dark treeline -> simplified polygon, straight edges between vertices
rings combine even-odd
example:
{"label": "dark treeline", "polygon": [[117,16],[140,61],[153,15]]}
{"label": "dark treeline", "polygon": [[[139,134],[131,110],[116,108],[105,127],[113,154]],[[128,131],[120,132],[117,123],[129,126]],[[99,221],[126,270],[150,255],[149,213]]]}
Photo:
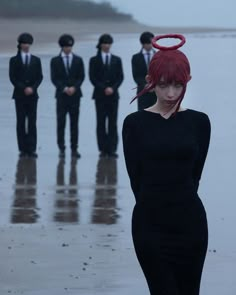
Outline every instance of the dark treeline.
{"label": "dark treeline", "polygon": [[107,2],[100,3],[95,3],[89,0],[0,0],[0,17],[12,17],[16,18],[30,17],[47,18],[51,17],[60,18],[76,18],[79,20],[91,19],[120,20],[132,20],[132,16],[128,14],[118,12],[114,7]]}

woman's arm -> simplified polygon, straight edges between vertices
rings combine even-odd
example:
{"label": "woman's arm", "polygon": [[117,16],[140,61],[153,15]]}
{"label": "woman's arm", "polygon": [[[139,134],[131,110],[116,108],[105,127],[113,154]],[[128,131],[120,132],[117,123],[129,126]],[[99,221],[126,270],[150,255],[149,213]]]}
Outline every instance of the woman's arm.
{"label": "woman's arm", "polygon": [[131,187],[136,199],[138,194],[140,182],[140,164],[139,153],[137,135],[137,127],[133,119],[135,119],[130,115],[125,118],[123,125],[122,133],[123,143],[123,148],[126,165],[127,171],[130,179]]}
{"label": "woman's arm", "polygon": [[196,185],[197,190],[198,189],[199,183],[200,180],[207,155],[210,141],[211,130],[211,126],[210,121],[207,115],[203,114],[200,119],[199,125],[197,129],[199,149],[193,173],[194,180]]}

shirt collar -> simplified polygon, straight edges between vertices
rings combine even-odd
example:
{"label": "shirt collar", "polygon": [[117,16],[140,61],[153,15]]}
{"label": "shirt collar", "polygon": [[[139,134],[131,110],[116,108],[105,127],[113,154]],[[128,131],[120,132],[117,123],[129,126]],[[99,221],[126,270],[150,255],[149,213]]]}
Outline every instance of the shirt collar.
{"label": "shirt collar", "polygon": [[21,55],[24,59],[27,54],[29,58],[31,56],[30,52],[26,53],[26,52],[21,51]]}
{"label": "shirt collar", "polygon": [[154,52],[153,50],[147,51],[146,49],[142,48],[142,54],[147,55],[145,54],[150,53],[151,56],[152,54],[153,56]]}
{"label": "shirt collar", "polygon": [[71,51],[67,56],[63,51],[61,53],[61,57],[64,58],[64,57],[69,56],[69,58],[72,58],[73,55]]}
{"label": "shirt collar", "polygon": [[111,53],[110,52],[106,53],[102,51],[101,50],[102,57],[104,60],[107,55],[108,55],[109,59],[111,57]]}

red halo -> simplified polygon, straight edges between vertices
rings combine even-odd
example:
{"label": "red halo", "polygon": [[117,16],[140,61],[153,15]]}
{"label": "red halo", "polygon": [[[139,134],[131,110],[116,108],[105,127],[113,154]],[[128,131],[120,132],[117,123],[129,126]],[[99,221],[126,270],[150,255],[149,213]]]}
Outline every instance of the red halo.
{"label": "red halo", "polygon": [[[180,34],[164,34],[166,35],[161,35],[155,36],[152,40],[152,45],[157,49],[165,51],[170,50],[175,50],[183,46],[186,41],[184,36]],[[172,46],[162,46],[156,43],[159,40],[166,38],[173,38],[180,39],[181,41],[180,43]]]}

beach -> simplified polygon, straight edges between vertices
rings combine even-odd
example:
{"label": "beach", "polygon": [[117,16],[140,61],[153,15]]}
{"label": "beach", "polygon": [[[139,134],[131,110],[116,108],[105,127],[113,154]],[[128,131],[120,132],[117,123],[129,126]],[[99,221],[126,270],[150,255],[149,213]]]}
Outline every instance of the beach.
{"label": "beach", "polygon": [[[189,84],[183,106],[205,112],[210,116],[212,127],[212,135],[209,153],[198,193],[207,211],[209,227],[209,246],[201,286],[201,295],[234,295],[236,291],[234,275],[236,268],[236,239],[233,227],[236,221],[235,206],[235,191],[234,178],[236,174],[235,161],[236,140],[234,84],[236,35],[234,30],[215,29],[153,28],[134,23],[88,22],[61,20],[24,21],[1,19],[0,23],[1,33],[0,60],[0,111],[0,133],[2,137],[0,148],[0,190],[1,194],[0,221],[1,242],[0,247],[0,295],[10,294],[43,295],[55,294],[92,295],[102,294],[117,295],[149,295],[145,279],[136,258],[131,237],[131,218],[134,202],[126,170],[122,151],[121,134],[122,124],[126,115],[137,110],[136,102],[130,105],[130,101],[135,94],[135,85],[132,78],[130,62],[132,55],[140,50],[139,36],[142,31],[152,29],[155,34],[170,32],[180,32],[185,34],[187,41],[183,49],[191,62],[192,80]],[[95,111],[91,85],[88,76],[88,65],[90,57],[96,54],[96,46],[99,35],[106,32],[112,34],[114,38],[112,52],[122,58],[125,79],[120,89],[119,114],[118,126],[119,130],[119,159],[110,161],[101,161],[98,156],[95,132]],[[71,33],[75,38],[74,52],[84,58],[86,78],[82,86],[83,96],[81,103],[79,130],[79,147],[82,158],[76,162],[71,160],[68,148],[65,161],[59,160],[56,142],[55,90],[50,80],[49,64],[51,58],[59,53],[58,38],[62,33]],[[21,161],[18,156],[15,127],[15,112],[14,103],[11,99],[13,89],[8,77],[8,68],[9,58],[16,53],[16,38],[23,31],[31,32],[35,38],[31,53],[41,56],[44,78],[39,90],[38,119],[38,160]],[[69,145],[69,131],[67,127],[66,136]]]}

